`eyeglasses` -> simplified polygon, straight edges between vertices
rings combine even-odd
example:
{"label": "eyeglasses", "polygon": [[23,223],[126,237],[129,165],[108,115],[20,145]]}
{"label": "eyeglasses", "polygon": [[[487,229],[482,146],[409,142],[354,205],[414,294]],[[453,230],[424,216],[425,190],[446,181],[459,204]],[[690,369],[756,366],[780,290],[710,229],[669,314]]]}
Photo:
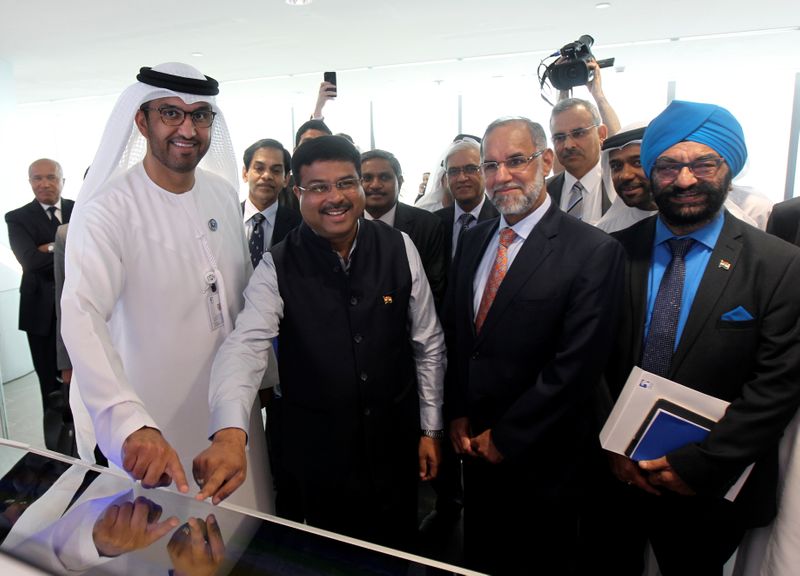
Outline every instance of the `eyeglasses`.
{"label": "eyeglasses", "polygon": [[481,168],[480,166],[471,164],[460,167],[456,167],[448,168],[446,172],[449,179],[450,178],[455,178],[459,177],[462,173],[466,176],[474,176],[478,174]]}
{"label": "eyeglasses", "polygon": [[[189,115],[194,126],[198,128],[209,128],[213,123],[216,113],[209,109],[200,109],[189,112],[177,107],[167,106],[161,106],[156,110],[160,115],[162,122],[168,126],[179,126],[185,121],[185,117]],[[141,110],[147,112],[154,109],[147,107],[142,107]]]}
{"label": "eyeglasses", "polygon": [[565,143],[568,137],[570,137],[574,140],[580,140],[587,137],[590,132],[593,128],[596,128],[600,125],[596,123],[584,128],[578,128],[565,133],[554,133],[551,138],[554,145],[560,145]]}
{"label": "eyeglasses", "polygon": [[720,166],[725,162],[724,158],[715,156],[699,158],[689,162],[678,162],[666,159],[658,159],[655,163],[652,170],[655,176],[660,179],[666,181],[672,181],[676,179],[685,166],[697,179],[706,179],[713,178],[716,174]]}
{"label": "eyeglasses", "polygon": [[304,192],[309,192],[315,195],[322,195],[327,194],[335,187],[338,191],[345,192],[351,191],[355,189],[359,186],[360,180],[354,177],[342,179],[332,184],[325,182],[316,183],[312,184],[307,187],[297,186],[298,189]]}
{"label": "eyeglasses", "polygon": [[491,161],[483,162],[480,167],[483,172],[484,176],[489,177],[494,175],[501,165],[505,164],[508,171],[512,173],[518,173],[523,171],[532,160],[542,155],[545,150],[540,150],[529,156],[516,156],[508,158],[503,161]]}

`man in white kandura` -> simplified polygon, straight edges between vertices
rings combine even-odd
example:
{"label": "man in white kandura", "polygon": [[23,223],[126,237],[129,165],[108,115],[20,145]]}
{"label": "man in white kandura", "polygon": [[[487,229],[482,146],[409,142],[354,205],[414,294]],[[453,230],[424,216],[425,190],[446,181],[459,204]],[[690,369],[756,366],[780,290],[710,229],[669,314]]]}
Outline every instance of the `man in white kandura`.
{"label": "man in white kandura", "polygon": [[[140,70],[135,83],[123,92],[113,110],[96,155],[80,193],[71,225],[62,306],[62,332],[74,365],[73,406],[90,415],[98,445],[109,461],[121,467],[146,487],[174,484],[181,493],[190,491],[185,471],[191,466],[201,500],[211,496],[215,505],[236,490],[232,503],[272,512],[271,486],[259,410],[251,410],[255,397],[222,387],[209,387],[209,375],[213,358],[243,305],[242,293],[251,269],[237,198],[238,170],[226,124],[215,100],[219,84],[186,64],[170,63]],[[95,440],[78,424],[79,452],[88,459]]]}

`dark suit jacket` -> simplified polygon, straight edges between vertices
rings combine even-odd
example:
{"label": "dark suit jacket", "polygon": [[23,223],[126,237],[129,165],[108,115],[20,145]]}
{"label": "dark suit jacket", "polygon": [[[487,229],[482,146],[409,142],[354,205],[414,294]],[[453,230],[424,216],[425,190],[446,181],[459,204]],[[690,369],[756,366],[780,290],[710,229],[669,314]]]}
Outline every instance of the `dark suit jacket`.
{"label": "dark suit jacket", "polygon": [[[725,213],[725,223],[702,279],[670,368],[669,379],[732,403],[705,441],[682,448],[667,455],[670,464],[684,481],[700,495],[722,496],[749,463],[758,462],[735,503],[744,515],[743,521],[758,525],[774,517],[778,440],[797,409],[800,398],[800,301],[796,293],[800,282],[800,250]],[[648,280],[656,221],[654,216],[614,235],[627,251],[625,293],[619,338],[607,373],[612,395],[616,398],[633,366],[639,364],[642,356]],[[725,321],[722,316],[740,306],[744,307],[754,319],[744,321]]]}
{"label": "dark suit jacket", "polygon": [[800,246],[800,196],[774,205],[770,217],[768,221],[766,231],[786,241],[794,244]]}
{"label": "dark suit jacket", "polygon": [[428,211],[398,202],[396,207],[394,228],[408,234],[418,251],[438,309],[446,288],[446,263],[444,251],[444,232],[440,219]]}
{"label": "dark suit jacket", "polygon": [[[302,218],[299,212],[291,208],[279,205],[276,212],[275,224],[273,229],[270,247],[273,246],[284,239],[287,234],[293,229],[300,225]],[[242,212],[244,213],[245,202],[241,202]]]}
{"label": "dark suit jacket", "polygon": [[[433,212],[442,219],[444,230],[444,246],[446,261],[446,265],[448,270],[452,263],[453,245],[453,228],[455,221],[455,207],[452,205]],[[486,198],[482,206],[476,224],[500,215],[490,200]]]}
{"label": "dark suit jacket", "polygon": [[473,280],[482,256],[499,224],[499,217],[479,224],[465,233],[456,254],[444,313],[449,357],[446,387],[446,401],[450,418],[468,416],[474,435],[491,428],[493,442],[505,458],[504,465],[514,466],[533,481],[556,482],[574,466],[576,448],[585,440],[589,424],[586,415],[612,343],[621,294],[624,254],[618,243],[603,232],[565,214],[553,203],[520,249],[498,291],[479,335],[474,331]]}
{"label": "dark suit jacket", "polygon": [[[19,329],[30,333],[44,336],[50,332],[55,313],[54,258],[53,253],[44,253],[37,250],[38,245],[54,242],[56,229],[48,216],[36,199],[25,206],[9,212],[5,215],[9,236],[10,246],[23,270],[20,289]],[[69,222],[74,203],[72,200],[61,198],[61,211],[62,223]]]}
{"label": "dark suit jacket", "polygon": [[[565,172],[561,172],[547,180],[547,190],[554,202],[559,207],[565,179]],[[601,213],[604,215],[610,207],[612,203],[608,196],[605,185],[605,183],[601,178],[601,189],[602,193],[601,202]]]}

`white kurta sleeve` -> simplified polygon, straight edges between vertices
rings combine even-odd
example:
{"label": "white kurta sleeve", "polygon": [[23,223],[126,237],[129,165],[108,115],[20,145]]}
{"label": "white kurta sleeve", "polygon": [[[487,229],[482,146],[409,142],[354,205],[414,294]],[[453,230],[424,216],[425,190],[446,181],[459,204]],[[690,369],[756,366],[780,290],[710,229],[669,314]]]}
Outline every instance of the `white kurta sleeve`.
{"label": "white kurta sleeve", "polygon": [[267,365],[267,357],[271,344],[270,340],[278,335],[279,323],[283,316],[283,302],[278,289],[276,270],[270,253],[266,253],[254,272],[244,292],[245,303],[244,308],[237,317],[234,330],[225,340],[217,352],[211,371],[209,398],[211,413],[209,437],[222,428],[235,427],[248,430],[249,414]]}
{"label": "white kurta sleeve", "polygon": [[94,203],[84,209],[83,217],[71,224],[66,255],[65,281],[62,299],[62,335],[70,354],[82,398],[93,421],[98,444],[108,459],[121,466],[121,448],[128,435],[144,426],[157,428],[155,421],[149,416],[142,401],[128,382],[119,353],[113,346],[108,323],[114,313],[125,282],[125,273],[122,263],[123,247],[120,240],[120,232],[125,225],[123,215],[115,215]]}
{"label": "white kurta sleeve", "polygon": [[436,313],[433,297],[417,249],[407,234],[402,233],[412,278],[412,285],[408,312],[411,344],[416,367],[420,408],[420,424],[422,429],[431,430],[440,430],[444,428],[442,412],[444,376],[447,362],[444,335]]}

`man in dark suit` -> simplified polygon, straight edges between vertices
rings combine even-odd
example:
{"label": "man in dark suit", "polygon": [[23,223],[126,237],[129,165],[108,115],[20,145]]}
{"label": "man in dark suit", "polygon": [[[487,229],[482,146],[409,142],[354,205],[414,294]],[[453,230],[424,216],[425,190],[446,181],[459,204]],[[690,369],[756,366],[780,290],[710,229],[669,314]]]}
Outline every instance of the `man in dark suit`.
{"label": "man in dark suit", "polygon": [[[644,542],[649,538],[662,575],[721,574],[723,565],[734,552],[746,528],[766,525],[776,514],[777,442],[800,403],[800,299],[796,298],[800,275],[800,250],[734,218],[722,208],[732,178],[741,170],[747,155],[741,126],[727,110],[714,105],[675,101],[647,127],[641,149],[641,163],[648,177],[660,213],[616,234],[627,253],[627,270],[620,333],[607,375],[613,397],[618,395],[629,373],[635,365],[732,404],[704,440],[669,452],[664,457],[636,463],[620,455],[611,455],[612,469],[624,493],[617,514],[628,512],[629,535],[616,534],[614,558],[630,558],[639,563],[627,570],[615,562],[616,574],[640,574]],[[756,464],[734,502],[722,498],[749,465]]]}
{"label": "man in dark suit", "polygon": [[458,240],[464,232],[475,224],[499,215],[492,203],[487,200],[484,192],[485,184],[480,168],[480,145],[476,139],[464,138],[453,143],[445,155],[444,166],[449,188],[454,199],[454,204],[436,211],[435,214],[441,218],[444,225],[445,239],[445,251],[448,269],[451,264],[457,248]]}
{"label": "man in dark suit", "polygon": [[291,230],[299,225],[301,221],[300,213],[277,202],[280,191],[286,186],[291,164],[291,156],[281,143],[272,139],[262,139],[254,143],[246,149],[243,158],[242,178],[249,186],[248,198],[242,204],[243,216],[249,244],[253,266],[256,266],[263,253],[282,240]]}
{"label": "man in dark suit", "polygon": [[379,220],[407,234],[411,239],[420,255],[426,275],[438,307],[443,297],[446,284],[446,272],[444,248],[444,236],[441,221],[430,212],[399,202],[399,192],[403,182],[402,169],[396,157],[388,151],[375,149],[361,154],[362,183],[366,198],[365,219]]}
{"label": "man in dark suit", "polygon": [[589,101],[576,98],[568,98],[558,102],[553,108],[550,121],[551,137],[558,160],[565,170],[547,181],[547,189],[556,204],[564,211],[590,224],[594,225],[607,212],[616,196],[615,191],[607,189],[603,181],[600,159],[601,146],[608,134],[608,129],[603,122],[597,107]]}
{"label": "man in dark suit", "polygon": [[[53,258],[55,234],[58,226],[69,221],[74,201],[60,198],[64,182],[62,169],[58,163],[49,159],[38,159],[29,166],[29,179],[35,198],[32,202],[5,215],[9,236],[10,246],[23,270],[20,288],[19,330],[26,331],[34,367],[39,381],[45,415],[45,434],[46,447],[53,449],[57,448],[61,412],[69,409],[60,393],[56,355],[56,332],[54,262]],[[58,418],[51,418],[53,411],[58,412]]]}
{"label": "man in dark suit", "polygon": [[790,199],[774,205],[769,219],[767,225],[767,232],[768,232],[800,247],[800,197]]}
{"label": "man in dark suit", "polygon": [[618,243],[604,233],[564,214],[545,192],[545,174],[550,170],[554,157],[541,126],[523,118],[497,120],[488,127],[482,143],[482,166],[488,195],[502,216],[479,224],[465,233],[453,264],[444,317],[449,356],[445,400],[451,418],[450,433],[455,450],[464,457],[464,546],[469,567],[495,574],[575,574],[579,483],[579,463],[593,432],[587,412],[611,346],[622,283],[623,253]]}

